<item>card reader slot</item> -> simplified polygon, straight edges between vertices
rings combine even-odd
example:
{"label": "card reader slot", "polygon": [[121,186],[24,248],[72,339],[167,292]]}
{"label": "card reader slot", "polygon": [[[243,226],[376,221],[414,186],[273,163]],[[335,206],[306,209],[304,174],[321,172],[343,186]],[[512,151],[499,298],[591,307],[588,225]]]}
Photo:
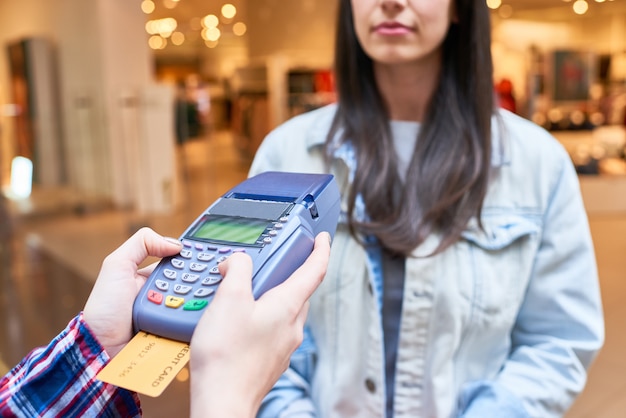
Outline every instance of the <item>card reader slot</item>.
{"label": "card reader slot", "polygon": [[227,197],[230,199],[252,200],[261,201],[284,202],[294,202],[298,199],[296,197],[288,196],[261,195],[256,194],[244,193],[237,193],[237,192]]}
{"label": "card reader slot", "polygon": [[280,202],[260,201],[232,199],[230,199],[221,199],[212,206],[209,213],[216,215],[235,216],[271,220],[277,220],[289,212],[294,203],[286,202]]}

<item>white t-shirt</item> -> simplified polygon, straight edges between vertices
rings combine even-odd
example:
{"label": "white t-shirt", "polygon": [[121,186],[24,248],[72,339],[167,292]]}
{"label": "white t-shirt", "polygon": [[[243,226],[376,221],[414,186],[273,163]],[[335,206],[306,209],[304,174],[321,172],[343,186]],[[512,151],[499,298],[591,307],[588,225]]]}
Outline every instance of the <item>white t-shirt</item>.
{"label": "white t-shirt", "polygon": [[401,179],[404,180],[415,146],[420,127],[419,122],[405,121],[391,121],[391,133],[396,153],[398,157],[398,172]]}

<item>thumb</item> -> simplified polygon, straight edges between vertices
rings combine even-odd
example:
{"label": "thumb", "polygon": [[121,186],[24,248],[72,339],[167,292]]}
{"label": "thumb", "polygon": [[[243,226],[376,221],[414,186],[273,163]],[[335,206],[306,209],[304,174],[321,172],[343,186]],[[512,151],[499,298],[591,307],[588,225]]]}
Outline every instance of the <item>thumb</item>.
{"label": "thumb", "polygon": [[125,242],[107,257],[107,261],[119,261],[126,262],[130,261],[138,265],[144,261],[148,256],[161,257],[169,256],[175,254],[180,251],[182,247],[182,243],[174,238],[164,237],[147,227],[143,227],[134,234]]}
{"label": "thumb", "polygon": [[227,293],[238,298],[246,298],[253,299],[251,283],[253,267],[251,256],[241,253],[234,253],[226,260],[218,265],[220,272],[224,278],[218,288],[216,298],[221,293]]}

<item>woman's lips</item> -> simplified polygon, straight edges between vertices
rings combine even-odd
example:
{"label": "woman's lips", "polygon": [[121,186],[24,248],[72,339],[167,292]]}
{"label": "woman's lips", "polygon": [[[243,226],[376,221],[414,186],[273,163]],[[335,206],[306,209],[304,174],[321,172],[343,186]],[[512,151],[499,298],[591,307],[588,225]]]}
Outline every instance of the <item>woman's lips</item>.
{"label": "woman's lips", "polygon": [[401,24],[396,22],[389,22],[383,23],[378,25],[374,27],[374,32],[381,35],[390,36],[399,36],[408,34],[413,32],[412,28]]}

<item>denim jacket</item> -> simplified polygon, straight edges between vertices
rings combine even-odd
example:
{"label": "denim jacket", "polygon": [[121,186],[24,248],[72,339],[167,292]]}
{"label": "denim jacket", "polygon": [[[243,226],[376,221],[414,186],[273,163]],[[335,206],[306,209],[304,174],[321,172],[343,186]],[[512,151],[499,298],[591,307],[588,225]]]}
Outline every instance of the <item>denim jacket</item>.
{"label": "denim jacket", "polygon": [[[483,205],[482,230],[475,219],[468,224],[459,241],[442,253],[431,257],[408,257],[405,266],[405,284],[395,381],[394,414],[396,418],[435,417],[537,417],[546,418],[562,416],[585,386],[587,369],[603,343],[604,331],[599,286],[592,242],[576,174],[567,152],[546,131],[511,113],[501,110],[493,125],[492,179]],[[291,365],[265,399],[259,412],[259,417],[385,417],[385,373],[381,313],[382,272],[379,249],[375,241],[361,246],[350,235],[343,215],[334,238],[327,276],[312,298],[303,345],[293,354]],[[259,148],[249,175],[267,171],[326,172],[322,148],[337,107],[331,105],[296,117],[271,132]],[[344,216],[350,182],[356,163],[350,145],[340,148],[330,168],[342,190]],[[435,234],[413,252],[425,256],[437,246],[438,238]]]}

